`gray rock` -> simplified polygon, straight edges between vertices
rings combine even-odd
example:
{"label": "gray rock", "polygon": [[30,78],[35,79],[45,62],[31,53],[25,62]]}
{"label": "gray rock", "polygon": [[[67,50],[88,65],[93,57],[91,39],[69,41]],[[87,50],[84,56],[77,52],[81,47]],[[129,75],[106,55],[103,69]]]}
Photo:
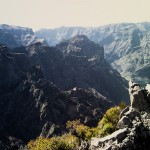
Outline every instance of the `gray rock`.
{"label": "gray rock", "polygon": [[132,123],[131,119],[126,116],[123,116],[119,121],[117,125],[118,128],[120,129],[127,128],[125,127],[131,128],[132,127]]}
{"label": "gray rock", "polygon": [[129,111],[125,113],[125,116],[129,117],[130,119],[131,117],[131,120],[135,119],[136,117],[141,118],[140,112],[135,109],[136,108],[130,107]]}
{"label": "gray rock", "polygon": [[114,144],[114,141],[117,141],[118,142],[123,140],[126,136],[128,131],[127,128],[123,128],[125,129],[120,129],[114,132],[114,133],[103,138],[93,138],[91,139],[90,148],[89,148],[90,150],[103,149],[108,149],[110,148],[110,144],[111,146],[113,142]]}
{"label": "gray rock", "polygon": [[129,84],[129,90],[131,105],[131,107],[135,108],[139,111],[143,111],[148,109],[149,105],[147,100],[146,99],[147,96],[145,94],[146,90],[141,89],[139,85],[130,81]]}
{"label": "gray rock", "polygon": [[128,112],[130,108],[128,105],[127,107],[120,112],[119,118],[122,118],[126,112]]}
{"label": "gray rock", "polygon": [[[147,97],[147,92],[142,93],[142,97],[143,99],[141,101],[141,92],[140,94],[138,93],[135,97],[135,92],[142,90],[138,84],[134,84],[130,82],[130,90],[131,103],[132,107],[127,107],[120,113],[121,118],[118,123],[118,127],[119,129],[110,135],[103,138],[93,138],[91,139],[90,148],[88,149],[95,150],[107,149],[116,150],[125,150],[123,149],[130,150],[145,150],[150,149],[150,141],[149,143],[150,135],[150,113],[149,108],[150,106],[148,102],[146,102],[150,100],[148,96]],[[146,104],[146,106],[142,106],[144,105],[142,103]],[[142,110],[142,112],[139,111]]]}

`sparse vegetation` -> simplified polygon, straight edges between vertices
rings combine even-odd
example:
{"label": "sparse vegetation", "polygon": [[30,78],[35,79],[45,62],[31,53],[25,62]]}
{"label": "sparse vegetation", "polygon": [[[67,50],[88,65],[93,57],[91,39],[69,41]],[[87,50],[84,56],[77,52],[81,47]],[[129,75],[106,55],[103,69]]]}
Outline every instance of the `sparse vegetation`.
{"label": "sparse vegetation", "polygon": [[31,150],[67,150],[76,149],[79,145],[79,143],[78,138],[70,133],[66,134],[63,134],[65,135],[53,137],[48,139],[49,138],[38,138],[35,140],[30,141],[28,144],[28,148]]}
{"label": "sparse vegetation", "polygon": [[68,121],[66,125],[66,126],[70,131],[71,133],[76,135],[79,139],[84,140],[88,141],[86,140],[88,140],[93,136],[94,130],[91,130],[93,129],[85,125],[80,123],[80,120],[75,120],[73,121]]}
{"label": "sparse vegetation", "polygon": [[122,109],[124,108],[122,104],[120,105],[122,106],[118,106],[111,108],[108,110],[107,111],[100,122],[99,122],[97,127],[99,132],[99,135],[102,137],[110,134],[116,130],[116,127],[119,120],[119,115]]}
{"label": "sparse vegetation", "polygon": [[81,141],[83,140],[87,141],[96,136],[103,137],[110,134],[116,130],[116,127],[119,120],[119,115],[122,109],[124,109],[126,105],[125,104],[124,102],[121,102],[119,106],[113,107],[108,110],[107,111],[103,117],[99,122],[97,127],[93,128],[91,128],[81,123],[80,120],[68,121],[66,124],[66,128],[69,129],[69,133],[63,135],[50,138],[38,138],[35,140],[29,142],[28,144],[28,148],[31,150],[67,150],[78,149],[79,146]]}

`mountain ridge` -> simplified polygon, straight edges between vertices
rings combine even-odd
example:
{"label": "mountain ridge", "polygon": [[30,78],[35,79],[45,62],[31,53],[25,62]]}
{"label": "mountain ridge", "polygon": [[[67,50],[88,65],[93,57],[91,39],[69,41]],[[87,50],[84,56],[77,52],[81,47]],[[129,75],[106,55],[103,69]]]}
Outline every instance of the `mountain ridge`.
{"label": "mountain ridge", "polygon": [[13,26],[5,24],[1,24],[0,27],[0,44],[7,45],[9,47],[13,48],[23,46],[27,46],[33,43],[39,42],[44,43],[44,39],[40,39],[36,37],[32,29],[27,27]]}
{"label": "mountain ridge", "polygon": [[[38,36],[46,39],[48,44],[50,45],[54,45],[65,39],[69,39],[74,36],[78,34],[79,35],[85,35],[91,40],[100,45],[104,46],[106,60],[116,69],[120,72],[122,76],[129,80],[135,80],[135,82],[139,82],[142,84],[146,84],[150,79],[150,77],[144,76],[145,74],[144,73],[140,76],[137,72],[139,69],[143,68],[143,72],[144,72],[144,68],[149,62],[150,58],[149,59],[150,51],[150,23],[148,22],[145,22],[141,23],[132,23],[112,24],[100,27],[93,28],[67,27],[52,29],[48,30],[48,29],[40,31],[40,30],[35,33]],[[136,62],[134,59],[135,55],[137,60],[140,60]]]}

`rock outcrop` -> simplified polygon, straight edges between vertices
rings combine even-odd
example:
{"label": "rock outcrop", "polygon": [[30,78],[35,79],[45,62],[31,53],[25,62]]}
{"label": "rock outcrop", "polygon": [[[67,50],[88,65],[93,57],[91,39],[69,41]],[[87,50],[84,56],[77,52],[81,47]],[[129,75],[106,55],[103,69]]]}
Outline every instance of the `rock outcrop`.
{"label": "rock outcrop", "polygon": [[[150,103],[149,91],[145,89],[142,89],[138,84],[130,82],[129,85],[129,91],[131,99],[131,106],[127,107],[123,110],[122,111],[120,115],[120,119],[117,126],[118,128],[119,129],[110,135],[103,138],[92,138],[90,142],[90,146],[89,149],[92,150],[145,150],[150,149],[150,141],[149,143],[150,135]],[[149,85],[146,86],[149,87]]]}

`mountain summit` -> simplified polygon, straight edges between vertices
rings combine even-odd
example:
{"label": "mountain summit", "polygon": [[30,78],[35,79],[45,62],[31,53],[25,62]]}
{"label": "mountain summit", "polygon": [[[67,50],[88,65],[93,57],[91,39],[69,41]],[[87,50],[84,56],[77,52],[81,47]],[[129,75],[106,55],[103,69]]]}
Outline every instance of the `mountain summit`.
{"label": "mountain summit", "polygon": [[93,58],[93,59],[95,58],[104,59],[104,51],[103,47],[101,47],[97,44],[96,44],[92,41],[88,39],[85,35],[78,35],[68,40],[64,41],[59,44],[56,45],[57,50],[58,49],[65,54],[73,55],[78,56],[84,56],[90,59]]}

